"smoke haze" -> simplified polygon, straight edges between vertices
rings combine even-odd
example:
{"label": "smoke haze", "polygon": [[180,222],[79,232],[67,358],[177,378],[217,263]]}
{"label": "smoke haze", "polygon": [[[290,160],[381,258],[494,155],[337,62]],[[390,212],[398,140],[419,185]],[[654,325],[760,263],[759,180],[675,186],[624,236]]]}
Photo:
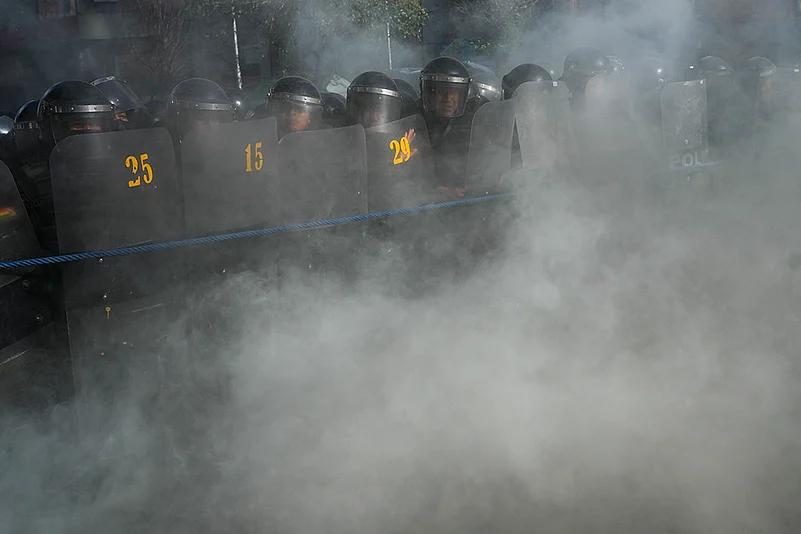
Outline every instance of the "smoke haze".
{"label": "smoke haze", "polygon": [[[59,406],[47,424],[8,414],[2,424],[0,531],[7,532],[70,532],[481,533],[798,533],[801,463],[798,274],[793,258],[801,248],[795,154],[779,151],[796,130],[784,122],[727,164],[715,187],[687,182],[656,195],[570,177],[514,176],[524,187],[513,203],[496,208],[493,215],[508,223],[496,237],[500,247],[479,259],[469,258],[463,241],[436,234],[441,218],[431,214],[425,269],[409,257],[404,243],[387,240],[374,255],[361,259],[356,284],[329,273],[312,278],[298,269],[283,274],[281,287],[253,273],[232,274],[191,298],[190,312],[175,319],[177,332],[199,318],[216,326],[188,352],[185,339],[177,338],[166,401],[154,409],[151,376],[129,385],[130,399],[114,421],[113,430],[84,428],[77,442],[69,425],[74,405]],[[590,44],[621,56],[680,49],[690,11],[681,2],[644,2],[613,17],[558,21],[565,29],[559,42],[549,45],[561,62],[569,47]],[[648,44],[636,35],[655,23],[670,28],[665,45]],[[357,57],[359,42],[355,40],[341,57]],[[623,184],[656,179],[623,175]],[[538,51],[536,34],[524,41]]]}

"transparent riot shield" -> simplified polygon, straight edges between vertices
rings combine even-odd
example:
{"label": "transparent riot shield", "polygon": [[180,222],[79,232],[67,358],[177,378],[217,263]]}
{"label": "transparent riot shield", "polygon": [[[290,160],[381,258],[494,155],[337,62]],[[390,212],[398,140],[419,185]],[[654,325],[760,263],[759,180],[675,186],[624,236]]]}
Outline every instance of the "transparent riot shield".
{"label": "transparent riot shield", "polygon": [[479,196],[500,190],[504,176],[511,168],[512,160],[515,114],[515,105],[513,100],[506,101],[490,102],[481,106],[474,115],[471,128],[467,167],[466,188],[470,196]]}
{"label": "transparent riot shield", "polygon": [[[180,371],[169,367],[185,360],[187,336],[181,325],[185,314],[180,291],[186,274],[179,251],[167,250],[104,257],[67,263],[62,268],[66,314],[80,420],[84,431],[109,435],[112,422],[140,402],[152,407],[170,381],[180,376]],[[56,146],[50,157],[51,174],[59,244],[62,253],[101,251],[123,247],[169,242],[184,236],[183,207],[171,137],[163,128],[68,137]]]}
{"label": "transparent riot shield", "polygon": [[515,104],[516,125],[519,141],[522,164],[526,170],[550,174],[566,168],[569,163],[573,141],[568,92],[564,82],[527,82],[518,87],[512,100]]}

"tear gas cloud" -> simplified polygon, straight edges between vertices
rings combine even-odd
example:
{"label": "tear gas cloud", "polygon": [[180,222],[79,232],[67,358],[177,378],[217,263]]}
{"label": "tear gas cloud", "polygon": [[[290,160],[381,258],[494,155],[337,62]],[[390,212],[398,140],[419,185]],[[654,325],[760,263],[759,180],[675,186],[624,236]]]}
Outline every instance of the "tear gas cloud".
{"label": "tear gas cloud", "polygon": [[[177,335],[171,403],[153,414],[150,378],[129,384],[130,399],[116,416],[112,433],[83,428],[81,443],[65,437],[70,433],[9,416],[4,424],[1,522],[4,531],[93,532],[457,532],[772,533],[797,532],[801,449],[799,426],[797,273],[786,260],[799,249],[795,153],[780,151],[794,126],[778,123],[772,132],[728,162],[716,192],[689,182],[655,197],[636,185],[641,176],[622,176],[621,186],[565,176],[515,176],[527,185],[512,203],[493,212],[503,223],[500,248],[470,263],[466,243],[437,236],[436,215],[427,226],[428,270],[407,262],[400,244],[388,239],[375,256],[362,259],[356,283],[333,276],[310,278],[299,269],[285,273],[281,288],[252,273],[234,274],[192,299],[194,312],[216,328],[189,354]],[[618,18],[582,19],[566,26],[564,48],[592,35],[619,35],[621,50],[640,50],[630,31],[655,19],[683,29],[690,12],[676,3],[644,2]],[[176,331],[196,317],[177,317]]]}

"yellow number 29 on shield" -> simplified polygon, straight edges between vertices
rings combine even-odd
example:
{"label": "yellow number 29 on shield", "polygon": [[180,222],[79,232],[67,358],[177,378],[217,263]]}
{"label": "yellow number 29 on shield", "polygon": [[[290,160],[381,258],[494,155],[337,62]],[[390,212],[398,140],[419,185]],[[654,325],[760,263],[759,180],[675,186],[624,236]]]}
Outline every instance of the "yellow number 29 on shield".
{"label": "yellow number 29 on shield", "polygon": [[393,164],[397,165],[409,160],[411,156],[411,147],[408,138],[404,136],[398,140],[394,139],[390,141],[389,148],[395,152]]}

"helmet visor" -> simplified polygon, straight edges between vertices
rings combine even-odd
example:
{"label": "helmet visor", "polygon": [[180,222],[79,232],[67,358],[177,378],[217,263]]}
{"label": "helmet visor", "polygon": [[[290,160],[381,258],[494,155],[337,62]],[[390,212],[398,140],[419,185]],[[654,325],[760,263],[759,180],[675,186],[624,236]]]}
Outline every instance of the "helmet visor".
{"label": "helmet visor", "polygon": [[282,100],[271,100],[268,107],[270,115],[275,117],[279,131],[283,134],[301,131],[318,129],[322,122],[322,106],[294,101],[280,99]]}
{"label": "helmet visor", "polygon": [[468,97],[469,89],[469,83],[465,83],[449,82],[423,79],[421,83],[423,107],[426,112],[442,118],[454,118],[462,116],[464,113]]}
{"label": "helmet visor", "polygon": [[348,108],[348,112],[351,117],[365,128],[373,127],[395,121],[401,118],[401,99],[390,96],[380,94],[365,92],[349,92],[347,104]]}
{"label": "helmet visor", "polygon": [[52,127],[54,139],[56,143],[69,136],[95,133],[108,132],[112,130],[112,120],[111,113],[77,113],[57,114],[52,117]]}
{"label": "helmet visor", "polygon": [[207,129],[215,124],[231,123],[233,119],[231,111],[218,111],[198,109],[183,109],[179,112],[177,120],[182,139],[189,131],[197,129],[200,130]]}

